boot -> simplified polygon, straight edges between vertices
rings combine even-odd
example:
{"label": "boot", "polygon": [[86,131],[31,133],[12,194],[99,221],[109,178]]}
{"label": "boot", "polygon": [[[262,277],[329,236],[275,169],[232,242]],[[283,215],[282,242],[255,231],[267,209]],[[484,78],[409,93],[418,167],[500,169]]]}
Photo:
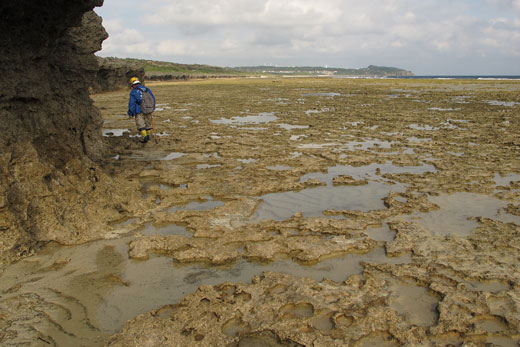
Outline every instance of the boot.
{"label": "boot", "polygon": [[141,137],[140,143],[144,143],[148,142],[149,138],[149,136],[147,134],[146,130],[142,130],[140,131]]}

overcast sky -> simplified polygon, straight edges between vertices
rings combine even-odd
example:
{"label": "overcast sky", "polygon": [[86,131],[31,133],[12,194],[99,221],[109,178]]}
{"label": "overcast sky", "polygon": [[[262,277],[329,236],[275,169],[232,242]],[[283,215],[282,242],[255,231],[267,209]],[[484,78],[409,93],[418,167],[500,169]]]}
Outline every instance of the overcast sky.
{"label": "overcast sky", "polygon": [[103,44],[103,49],[97,55],[104,56],[142,58],[180,63],[228,66],[263,65],[294,66],[318,66],[358,68],[374,65],[392,66],[410,70],[418,75],[447,74],[520,74],[520,0],[250,0],[105,0],[103,7],[94,9],[103,19],[103,24],[110,36]]}

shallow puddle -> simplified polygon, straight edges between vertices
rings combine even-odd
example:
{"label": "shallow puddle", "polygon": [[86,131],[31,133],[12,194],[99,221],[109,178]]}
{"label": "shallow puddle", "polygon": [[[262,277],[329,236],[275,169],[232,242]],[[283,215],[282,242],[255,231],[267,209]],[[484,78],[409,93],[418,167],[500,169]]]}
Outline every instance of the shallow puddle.
{"label": "shallow puddle", "polygon": [[283,306],[279,309],[279,313],[282,317],[282,319],[293,318],[311,318],[314,314],[314,308],[312,304],[306,303],[300,303],[296,304],[290,303]]}
{"label": "shallow puddle", "polygon": [[268,330],[265,331],[251,334],[241,337],[238,344],[238,347],[283,347],[288,345],[281,342],[280,338],[272,332]]}
{"label": "shallow puddle", "polygon": [[395,237],[395,232],[391,231],[388,225],[388,224],[385,223],[384,225],[378,228],[369,228],[365,230],[365,232],[368,236],[374,240],[379,241],[389,242],[393,240]]}
{"label": "shallow puddle", "polygon": [[199,202],[191,202],[184,206],[175,206],[171,207],[167,210],[169,214],[170,213],[173,213],[180,210],[188,210],[207,211],[212,210],[218,207],[224,206],[224,202],[216,200],[207,200],[209,201]]}
{"label": "shallow puddle", "polygon": [[209,169],[217,167],[219,167],[222,165],[218,164],[198,164],[196,167],[196,169]]}
{"label": "shallow puddle", "polygon": [[335,314],[332,312],[328,313],[324,313],[314,316],[312,320],[311,321],[312,326],[323,334],[327,334],[327,333],[335,328],[335,324],[332,318],[332,316]]}
{"label": "shallow puddle", "polygon": [[130,224],[138,223],[140,220],[140,218],[125,218],[112,224],[110,225],[117,229],[122,227],[132,225]]}
{"label": "shallow puddle", "polygon": [[512,107],[516,105],[520,105],[520,102],[510,102],[494,100],[491,100],[486,102],[490,105],[497,106],[501,106]]}
{"label": "shallow puddle", "polygon": [[253,158],[250,158],[246,159],[238,159],[236,160],[244,164],[253,163],[257,162],[257,160]]}
{"label": "shallow puddle", "polygon": [[430,131],[439,130],[439,128],[430,126],[431,125],[425,125],[411,124],[408,126],[412,129],[417,130],[421,130]]}
{"label": "shallow puddle", "polygon": [[177,159],[182,157],[186,155],[185,153],[176,152],[172,152],[170,153],[164,157],[159,160],[162,160],[167,161]]}
{"label": "shallow puddle", "polygon": [[508,186],[513,182],[515,182],[520,181],[520,174],[508,174],[504,176],[502,176],[499,174],[495,174],[494,179],[496,186]]}
{"label": "shallow puddle", "polygon": [[413,283],[404,283],[398,280],[392,279],[389,282],[392,289],[392,294],[390,298],[390,306],[398,312],[403,315],[413,324],[419,326],[431,326],[435,324],[438,318],[437,307],[439,299],[433,295],[428,293],[427,288],[419,286]]}
{"label": "shallow puddle", "polygon": [[430,107],[432,108],[428,108],[428,110],[435,111],[457,111],[461,109],[459,108],[448,108],[434,107]]}
{"label": "shallow puddle", "polygon": [[392,144],[392,142],[378,140],[376,139],[370,139],[372,140],[358,141],[352,141],[347,144],[341,149],[344,150],[354,151],[359,150],[366,150],[374,148],[382,148],[387,149],[391,148]]}
{"label": "shallow puddle", "polygon": [[415,174],[422,174],[427,172],[431,172],[433,173],[437,171],[433,165],[427,164],[419,166],[397,166],[389,162],[382,164],[375,164],[375,163],[364,166],[337,165],[332,167],[329,167],[327,173],[313,173],[304,175],[299,181],[304,182],[310,179],[318,179],[330,185],[331,185],[334,177],[342,175],[349,175],[358,180],[367,179],[385,181],[381,176],[388,173],[391,174],[400,174],[404,173]]}
{"label": "shallow puddle", "polygon": [[[303,149],[321,149],[327,147],[335,146],[339,146],[342,144],[338,143],[323,143],[319,144],[303,144],[299,146],[298,147],[298,148]],[[304,135],[300,135],[300,137],[302,136],[306,136]],[[294,138],[297,139],[299,138]]]}
{"label": "shallow puddle", "polygon": [[303,96],[318,96],[333,97],[342,95],[340,93],[330,92],[318,92],[314,93],[311,93],[303,94]]}
{"label": "shallow puddle", "polygon": [[[160,112],[165,110],[169,110],[172,108],[168,106],[170,104],[166,103],[164,104],[156,104],[155,112]],[[180,111],[178,110],[177,110],[175,111]]]}
{"label": "shallow puddle", "polygon": [[181,235],[190,238],[193,236],[191,233],[187,232],[185,227],[179,226],[174,224],[162,225],[153,225],[148,223],[144,226],[143,230],[138,231],[141,233],[148,236],[153,235]]}
{"label": "shallow puddle", "polygon": [[273,166],[267,166],[266,168],[270,170],[277,171],[284,171],[293,169],[293,167],[286,165],[275,165]]}
{"label": "shallow puddle", "polygon": [[385,334],[381,333],[379,334],[375,334],[371,336],[364,337],[354,345],[357,347],[396,347],[400,345],[397,341],[393,340],[388,336]]}
{"label": "shallow puddle", "polygon": [[301,138],[305,138],[308,136],[304,135],[291,135],[290,138],[291,141],[297,141],[301,139]]}
{"label": "shallow puddle", "polygon": [[[121,155],[121,159],[141,161],[159,161],[163,160],[173,153],[172,152],[168,152],[158,149],[150,147],[151,148],[146,148],[139,150],[133,150],[131,155]],[[172,155],[172,159],[167,159],[170,160],[175,159],[174,157],[178,155],[178,152]]]}
{"label": "shallow puddle", "polygon": [[490,317],[490,318],[481,319],[476,321],[475,325],[477,329],[478,330],[482,330],[486,332],[487,333],[494,333],[503,332],[508,330],[508,327],[506,323],[498,319],[494,319]]}
{"label": "shallow puddle", "polygon": [[102,135],[105,136],[114,136],[118,137],[123,136],[124,133],[130,133],[130,130],[128,129],[102,129]]}
{"label": "shallow puddle", "polygon": [[492,293],[496,293],[504,291],[509,290],[510,288],[509,284],[501,282],[495,281],[478,282],[476,281],[464,281],[467,289],[475,291],[480,291]]}
{"label": "shallow puddle", "polygon": [[520,344],[520,338],[518,337],[514,339],[508,337],[502,336],[488,336],[486,340],[489,343],[493,345],[491,346],[508,347],[518,347]]}
{"label": "shallow puddle", "polygon": [[246,324],[239,318],[238,317],[228,321],[223,325],[222,330],[223,333],[228,336],[235,337],[242,333],[246,332],[246,331],[250,330],[250,327]]}
{"label": "shallow puddle", "polygon": [[[4,272],[0,286],[4,299],[23,300],[23,295],[37,295],[41,304],[49,312],[51,320],[43,320],[37,325],[40,330],[50,333],[59,345],[82,342],[88,345],[101,345],[95,341],[121,329],[125,322],[144,312],[177,302],[186,295],[193,292],[201,285],[214,285],[228,281],[249,283],[252,277],[259,275],[264,271],[273,271],[312,278],[318,282],[326,278],[340,282],[352,275],[362,273],[361,262],[386,263],[407,263],[411,261],[409,257],[387,258],[383,247],[366,254],[349,254],[342,257],[330,258],[311,266],[301,265],[288,259],[281,259],[268,264],[262,264],[243,261],[228,266],[208,267],[202,264],[175,265],[169,257],[152,257],[145,261],[129,260],[127,242],[132,238],[128,237],[122,239],[106,240],[73,247],[51,245],[41,254],[15,264]],[[286,312],[306,316],[308,307],[297,307]],[[162,232],[161,228],[145,226],[145,233]],[[72,313],[72,317],[61,314],[68,311]],[[165,229],[167,233],[173,229]],[[16,287],[16,291],[8,290]]]}
{"label": "shallow puddle", "polygon": [[282,123],[277,125],[283,129],[288,130],[290,130],[288,131],[295,129],[307,129],[310,127],[307,125],[298,125],[286,124]]}
{"label": "shallow puddle", "polygon": [[327,112],[330,110],[327,108],[323,108],[319,110],[318,109],[314,109],[306,110],[304,113],[308,116],[312,115],[313,114],[317,114],[325,112]]}
{"label": "shallow puddle", "polygon": [[450,195],[430,196],[429,200],[439,206],[439,210],[426,213],[418,212],[404,218],[418,223],[427,230],[434,234],[441,235],[455,234],[461,236],[468,236],[474,228],[478,227],[478,223],[474,218],[483,217],[493,219],[508,223],[512,222],[520,225],[520,217],[505,213],[504,210],[507,206],[508,202],[480,194],[470,193],[455,193]]}
{"label": "shallow puddle", "polygon": [[[288,219],[296,213],[301,212],[304,217],[316,217],[323,216],[322,212],[329,209],[340,210],[368,211],[385,209],[383,199],[392,192],[405,192],[405,186],[401,184],[387,181],[380,176],[389,173],[406,173],[419,174],[436,171],[432,165],[412,166],[400,167],[387,163],[385,164],[372,164],[360,167],[341,165],[328,168],[328,173],[313,173],[302,176],[300,180],[302,183],[312,179],[316,179],[326,184],[326,186],[313,187],[293,192],[271,193],[259,197],[263,202],[252,217],[250,222],[256,222],[267,219],[271,219],[279,221]],[[351,176],[355,180],[368,180],[367,184],[346,186],[338,185],[333,185],[334,178],[343,175]]]}
{"label": "shallow puddle", "polygon": [[240,130],[257,131],[263,131],[267,130],[267,128],[261,127],[243,127],[239,128]]}
{"label": "shallow puddle", "polygon": [[394,185],[390,185],[380,182],[372,182],[363,186],[325,186],[305,189],[297,192],[271,193],[259,197],[263,202],[252,217],[250,222],[258,222],[266,219],[270,219],[280,221],[288,219],[296,213],[301,212],[304,217],[316,217],[323,216],[322,212],[329,209],[340,210],[348,210],[367,211],[384,209],[385,207],[382,199],[387,196],[391,191],[398,192],[405,191],[402,186]]}
{"label": "shallow puddle", "polygon": [[268,123],[274,121],[278,119],[278,117],[276,117],[274,112],[264,112],[266,113],[261,113],[257,115],[244,116],[240,116],[229,118],[222,118],[218,120],[210,120],[211,123],[218,124],[246,124],[251,123],[255,124],[264,123]]}
{"label": "shallow puddle", "polygon": [[300,277],[309,277],[318,282],[326,278],[338,282],[345,281],[350,275],[359,274],[363,271],[362,263],[377,263],[406,264],[412,261],[410,255],[405,255],[398,257],[387,257],[384,248],[377,248],[365,254],[357,254],[353,253],[338,257],[333,257],[325,259],[314,265],[301,265],[289,260],[278,260],[268,264],[242,263],[237,266],[243,266],[245,271],[251,271],[255,269],[260,272],[263,271],[271,271],[294,275]]}

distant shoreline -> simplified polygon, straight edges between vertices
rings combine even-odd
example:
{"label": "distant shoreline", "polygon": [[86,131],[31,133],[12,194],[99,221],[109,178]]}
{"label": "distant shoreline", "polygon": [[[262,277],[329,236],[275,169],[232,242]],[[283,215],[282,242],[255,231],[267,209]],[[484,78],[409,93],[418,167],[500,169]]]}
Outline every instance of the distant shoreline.
{"label": "distant shoreline", "polygon": [[388,77],[386,78],[409,79],[460,79],[483,80],[520,80],[520,75],[423,75],[421,76],[396,76]]}
{"label": "distant shoreline", "polygon": [[328,79],[384,79],[392,79],[427,80],[459,80],[492,81],[520,81],[520,75],[504,76],[499,75],[495,76],[485,75],[451,75],[412,76],[366,76],[344,75],[276,75],[238,75],[234,76],[230,75],[191,75],[169,76],[157,75],[152,77],[148,77],[146,81],[155,83],[166,82],[176,82],[197,80],[238,79],[246,78],[259,79],[277,78],[284,79],[303,79],[307,78]]}
{"label": "distant shoreline", "polygon": [[384,76],[374,75],[310,75],[270,75],[270,77],[275,76],[275,77],[290,78],[322,78],[345,79],[426,79],[449,80],[459,79],[470,80],[520,80],[520,75],[422,75],[400,76],[398,75],[394,76],[388,75]]}

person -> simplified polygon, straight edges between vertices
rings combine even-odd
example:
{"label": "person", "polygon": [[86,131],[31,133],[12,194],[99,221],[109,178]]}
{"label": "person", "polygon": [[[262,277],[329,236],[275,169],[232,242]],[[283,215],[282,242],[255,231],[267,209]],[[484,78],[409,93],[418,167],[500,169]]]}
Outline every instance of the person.
{"label": "person", "polygon": [[[151,89],[143,86],[137,77],[131,77],[130,82],[132,89],[129,96],[128,113],[129,117],[135,117],[136,126],[138,131],[141,136],[141,142],[144,143],[148,142],[153,129],[152,122],[152,114],[155,109],[155,97]],[[143,93],[147,93],[146,92],[150,94],[153,99],[153,106],[150,112],[143,112],[144,105],[143,104]]]}

